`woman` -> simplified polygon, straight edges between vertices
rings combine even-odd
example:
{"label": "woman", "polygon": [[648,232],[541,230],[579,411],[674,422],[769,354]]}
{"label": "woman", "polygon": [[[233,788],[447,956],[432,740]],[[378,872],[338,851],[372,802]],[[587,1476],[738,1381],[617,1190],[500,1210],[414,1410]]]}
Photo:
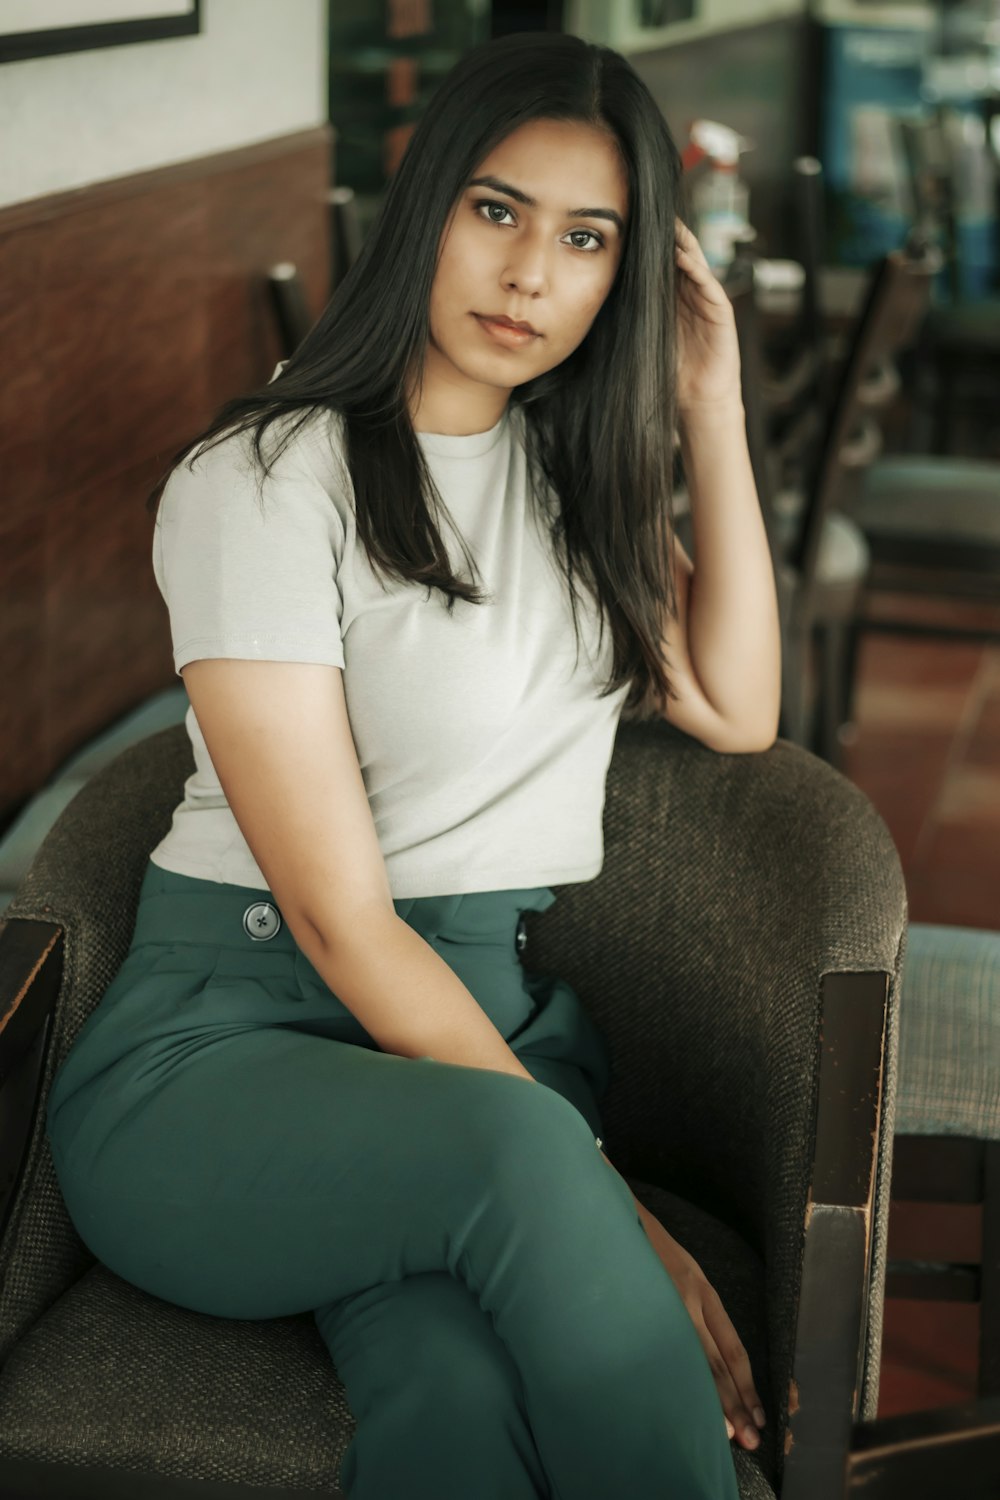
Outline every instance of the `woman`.
{"label": "woman", "polygon": [[[677,219],[680,157],[655,102],[624,58],[571,36],[530,34],[496,40],[467,54],[438,89],[393,180],[359,260],[297,352],[260,391],[228,403],[160,485],[153,565],[170,614],[175,664],[186,686],[196,770],[146,871],[130,953],[55,1077],[47,1131],[68,1209],[85,1243],[118,1274],[160,1297],[222,1317],[265,1318],[312,1310],[358,1422],[340,1477],[351,1499],[657,1496],[736,1500],[729,1436],[756,1447],[751,1412],[760,1403],[744,1348],[701,1269],[636,1200],[601,1150],[599,1103],[610,1076],[606,1043],[567,983],[521,969],[522,914],[553,903],[552,885],[594,878],[601,868],[604,782],[620,710],[660,714],[720,752],[766,749],[777,733],[779,654],[773,575],[747,453],[733,315],[694,238]],[[692,502],[698,571],[672,536],[674,429],[679,431]],[[484,589],[455,572],[442,518]]]}

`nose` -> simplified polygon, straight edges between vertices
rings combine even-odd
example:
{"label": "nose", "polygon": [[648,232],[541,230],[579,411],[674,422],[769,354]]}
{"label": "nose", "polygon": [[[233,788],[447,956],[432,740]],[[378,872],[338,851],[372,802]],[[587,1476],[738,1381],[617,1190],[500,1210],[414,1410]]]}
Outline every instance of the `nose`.
{"label": "nose", "polygon": [[527,295],[542,295],[549,290],[550,269],[548,262],[549,251],[541,236],[521,235],[519,244],[512,248],[501,279],[506,290],[517,290]]}

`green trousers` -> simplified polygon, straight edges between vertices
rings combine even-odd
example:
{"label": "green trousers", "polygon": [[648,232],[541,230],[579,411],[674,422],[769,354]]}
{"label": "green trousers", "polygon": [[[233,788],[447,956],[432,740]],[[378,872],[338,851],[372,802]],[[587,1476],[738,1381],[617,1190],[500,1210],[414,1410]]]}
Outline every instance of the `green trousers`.
{"label": "green trousers", "polygon": [[557,897],[547,888],[396,900],[395,911],[432,945],[475,996],[537,1083],[508,1074],[382,1052],[298,948],[269,893],[174,874],[148,864],[129,954],[56,1073],[47,1104],[47,1135],[72,1223],[95,1257],[128,1282],[177,1305],[221,1317],[266,1319],[310,1311],[345,1389],[357,1427],[341,1465],[340,1486],[355,1500],[610,1500],[739,1500],[734,1464],[715,1380],[687,1309],[647,1238],[628,1187],[594,1145],[610,1064],[603,1037],[565,981],[525,971],[516,951],[521,912],[548,908]]}

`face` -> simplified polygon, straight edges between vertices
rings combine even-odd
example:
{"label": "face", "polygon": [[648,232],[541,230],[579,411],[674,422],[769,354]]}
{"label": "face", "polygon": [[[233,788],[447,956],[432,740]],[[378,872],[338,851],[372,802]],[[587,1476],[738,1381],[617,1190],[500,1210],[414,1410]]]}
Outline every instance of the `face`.
{"label": "face", "polygon": [[[425,358],[423,390],[413,412],[415,430],[443,432],[484,431],[498,421],[512,388],[560,364],[581,344],[612,285],[621,259],[628,211],[628,177],[613,135],[577,121],[535,120],[516,129],[481,162],[459,196],[443,235],[430,302],[430,338]],[[536,333],[517,340],[494,334],[483,320],[490,314],[529,323]]]}

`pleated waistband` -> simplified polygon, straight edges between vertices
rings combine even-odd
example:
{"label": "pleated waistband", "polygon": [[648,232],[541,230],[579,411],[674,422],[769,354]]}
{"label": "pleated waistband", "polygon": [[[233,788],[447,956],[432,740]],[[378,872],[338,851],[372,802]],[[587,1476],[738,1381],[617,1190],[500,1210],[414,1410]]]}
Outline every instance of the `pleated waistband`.
{"label": "pleated waistband", "polygon": [[[269,891],[200,879],[167,870],[149,861],[141,888],[132,944],[175,942],[292,953],[299,949],[278,905]],[[548,886],[524,889],[406,898],[394,901],[396,913],[423,936],[441,936],[456,942],[480,943],[500,940],[513,933],[523,911],[548,909],[557,898]]]}

